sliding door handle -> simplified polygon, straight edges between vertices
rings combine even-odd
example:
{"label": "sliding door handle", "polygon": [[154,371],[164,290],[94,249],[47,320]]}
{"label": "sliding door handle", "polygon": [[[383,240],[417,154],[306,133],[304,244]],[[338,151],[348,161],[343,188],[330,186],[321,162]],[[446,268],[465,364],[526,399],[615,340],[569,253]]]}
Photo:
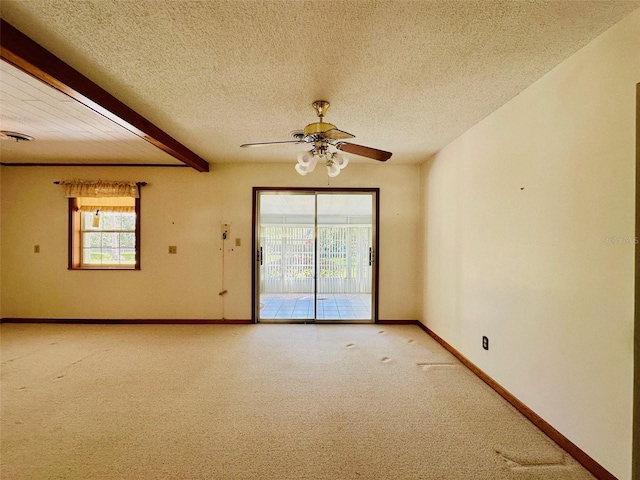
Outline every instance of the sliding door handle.
{"label": "sliding door handle", "polygon": [[257,250],[256,255],[256,260],[262,267],[263,263],[263,247],[261,247]]}
{"label": "sliding door handle", "polygon": [[374,259],[374,255],[372,247],[370,247],[369,250],[369,266],[373,266],[372,265]]}

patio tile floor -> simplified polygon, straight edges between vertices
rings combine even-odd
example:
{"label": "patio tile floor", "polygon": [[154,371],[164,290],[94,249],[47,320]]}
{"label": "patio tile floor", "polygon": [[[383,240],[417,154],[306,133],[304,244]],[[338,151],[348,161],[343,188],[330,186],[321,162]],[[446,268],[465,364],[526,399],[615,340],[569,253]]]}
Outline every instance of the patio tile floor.
{"label": "patio tile floor", "polygon": [[[318,299],[316,313],[318,320],[371,320],[371,294],[319,294]],[[313,294],[261,294],[260,299],[261,306],[260,313],[260,320],[314,320]]]}

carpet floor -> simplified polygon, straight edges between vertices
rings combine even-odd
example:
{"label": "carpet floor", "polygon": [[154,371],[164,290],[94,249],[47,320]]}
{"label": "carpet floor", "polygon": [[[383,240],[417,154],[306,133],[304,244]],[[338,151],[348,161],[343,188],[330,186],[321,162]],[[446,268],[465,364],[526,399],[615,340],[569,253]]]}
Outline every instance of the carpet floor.
{"label": "carpet floor", "polygon": [[306,479],[579,480],[594,477],[416,325],[166,325],[1,324],[1,364],[1,457],[0,476],[5,479]]}

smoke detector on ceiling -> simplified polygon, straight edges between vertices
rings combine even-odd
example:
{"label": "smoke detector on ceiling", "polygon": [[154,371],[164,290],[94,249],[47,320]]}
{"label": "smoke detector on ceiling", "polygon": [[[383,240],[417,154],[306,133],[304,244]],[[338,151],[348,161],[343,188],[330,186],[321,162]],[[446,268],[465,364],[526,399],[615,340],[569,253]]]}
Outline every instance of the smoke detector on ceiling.
{"label": "smoke detector on ceiling", "polygon": [[16,132],[8,131],[3,131],[5,130],[1,131],[0,132],[0,139],[2,139],[15,140],[16,142],[25,141],[33,141],[34,139],[35,138],[28,135]]}

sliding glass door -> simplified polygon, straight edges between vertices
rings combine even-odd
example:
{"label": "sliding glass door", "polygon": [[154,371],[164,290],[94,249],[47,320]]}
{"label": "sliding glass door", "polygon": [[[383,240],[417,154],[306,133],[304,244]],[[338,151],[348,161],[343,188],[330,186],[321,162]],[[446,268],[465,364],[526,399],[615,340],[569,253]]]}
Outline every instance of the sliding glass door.
{"label": "sliding glass door", "polygon": [[290,193],[286,194],[261,194],[259,199],[257,264],[259,275],[258,296],[259,320],[267,320],[285,319],[303,321],[313,320],[315,316],[315,196],[303,193]]}
{"label": "sliding glass door", "polygon": [[332,321],[349,320],[372,320],[372,270],[373,199],[371,194],[355,193],[323,193],[316,196],[317,215],[316,219],[317,233],[317,271],[316,320]]}
{"label": "sliding glass door", "polygon": [[375,219],[377,191],[336,190],[326,191],[256,189],[255,195],[255,242],[254,291],[255,319],[260,322],[375,322]]}

